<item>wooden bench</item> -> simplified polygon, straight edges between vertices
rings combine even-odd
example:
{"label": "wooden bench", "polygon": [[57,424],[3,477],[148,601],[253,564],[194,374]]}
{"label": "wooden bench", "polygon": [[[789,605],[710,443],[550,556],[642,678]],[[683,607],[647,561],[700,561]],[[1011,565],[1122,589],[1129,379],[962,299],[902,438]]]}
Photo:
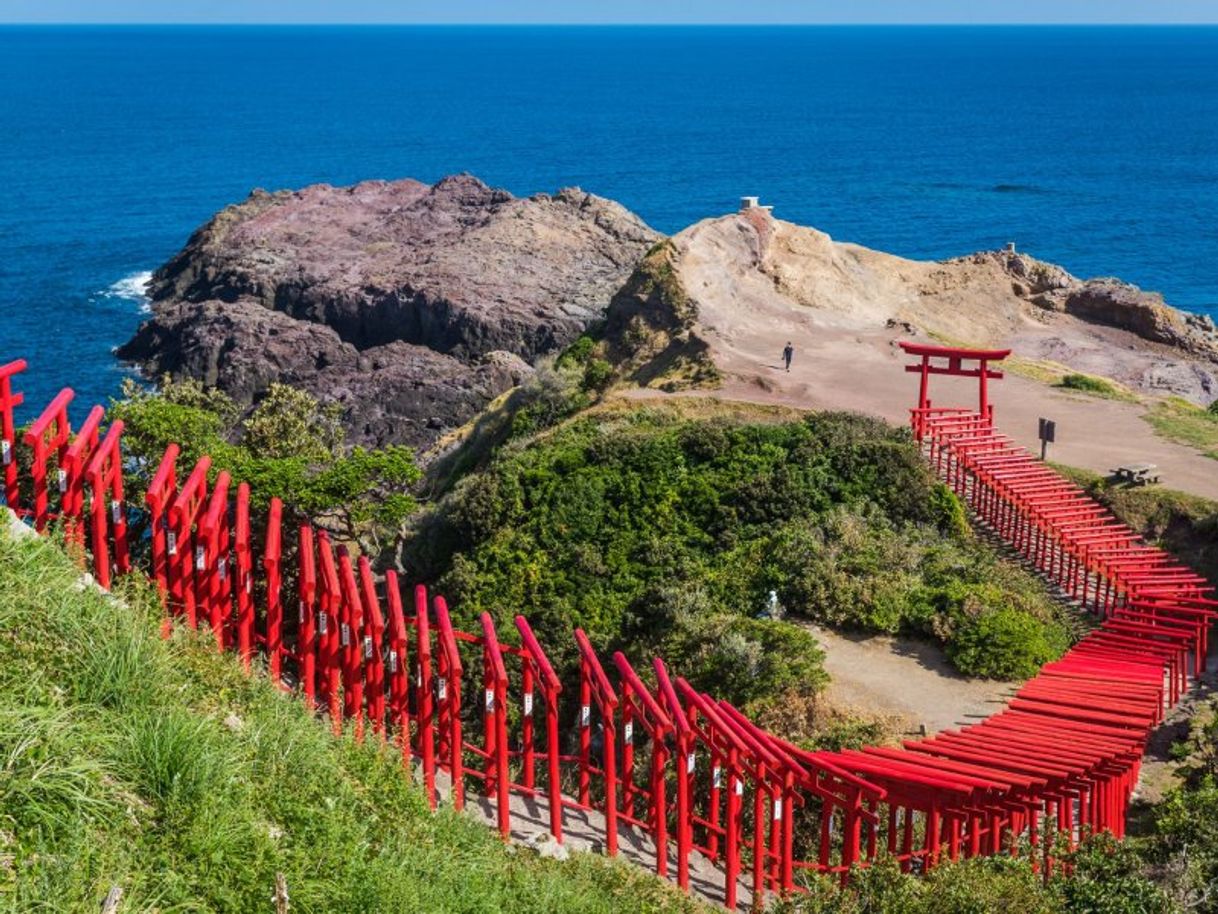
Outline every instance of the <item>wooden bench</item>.
{"label": "wooden bench", "polygon": [[1155,464],[1132,464],[1120,466],[1110,472],[1115,481],[1127,483],[1132,486],[1139,486],[1158,483],[1161,481],[1161,474]]}

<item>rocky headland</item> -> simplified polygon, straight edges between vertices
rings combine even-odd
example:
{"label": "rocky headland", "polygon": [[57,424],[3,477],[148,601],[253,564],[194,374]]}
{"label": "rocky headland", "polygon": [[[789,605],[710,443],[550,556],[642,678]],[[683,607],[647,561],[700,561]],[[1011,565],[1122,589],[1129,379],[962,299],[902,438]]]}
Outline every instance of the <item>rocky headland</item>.
{"label": "rocky headland", "polygon": [[425,446],[446,429],[460,425],[528,374],[537,358],[565,346],[602,315],[609,301],[659,235],[620,205],[573,188],[520,199],[468,175],[456,175],[431,185],[411,180],[365,182],[351,187],[311,186],[298,191],[253,192],[246,201],[226,208],[195,232],[183,250],[155,273],[149,289],[153,315],[118,353],[153,375],[191,376],[222,389],[241,403],[252,403],[276,380],[294,384],[341,404],[353,442]]}
{"label": "rocky headland", "polygon": [[788,338],[804,348],[835,336],[851,339],[887,326],[902,335],[921,334],[949,343],[1012,347],[1022,358],[1048,360],[1073,370],[1108,377],[1138,392],[1179,395],[1204,406],[1218,396],[1218,334],[1210,317],[1187,314],[1167,305],[1161,296],[1113,278],[1080,279],[1058,266],[1011,250],[987,251],[942,261],[917,261],[835,240],[821,231],[775,218],[763,207],[695,223],[652,251],[611,303],[606,322],[611,353],[637,381],[654,386],[680,386],[689,378],[758,374],[760,352],[778,353]]}
{"label": "rocky headland", "polygon": [[[1081,280],[1062,268],[1013,251],[989,251],[943,261],[916,261],[832,239],[821,231],[776,219],[762,207],[702,221],[666,240],[617,203],[572,188],[521,198],[460,174],[431,185],[409,180],[253,194],[225,209],[196,231],[182,251],[156,272],[150,288],[153,316],[119,352],[154,376],[168,373],[199,378],[249,405],[275,381],[289,382],[342,405],[351,441],[426,447],[529,375],[539,358],[560,350],[588,328],[604,321],[605,350],[623,379],[668,390],[725,383],[762,390],[777,382],[765,363],[791,338],[802,351],[819,344],[825,359],[862,344],[889,345],[888,336],[913,334],[971,344],[1013,346],[1019,355],[1114,379],[1134,391],[1178,395],[1204,405],[1218,396],[1218,334],[1211,319],[1177,311],[1158,295],[1111,278]],[[826,399],[812,381],[809,402]]]}

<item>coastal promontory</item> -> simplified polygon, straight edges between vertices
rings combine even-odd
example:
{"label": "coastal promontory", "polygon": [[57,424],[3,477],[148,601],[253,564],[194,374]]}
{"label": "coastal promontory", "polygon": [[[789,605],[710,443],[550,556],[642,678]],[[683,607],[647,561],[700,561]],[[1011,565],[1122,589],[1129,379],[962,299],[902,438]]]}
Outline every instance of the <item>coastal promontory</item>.
{"label": "coastal promontory", "polygon": [[[1174,397],[1201,409],[1218,397],[1218,334],[1209,318],[1172,309],[1160,295],[1111,278],[1085,279],[1010,247],[941,260],[914,260],[830,238],[826,233],[776,218],[763,206],[700,221],[665,240],[620,204],[576,189],[519,197],[459,174],[432,185],[406,180],[253,194],[213,216],[155,275],[150,286],[153,314],[119,353],[152,375],[188,376],[221,389],[241,405],[255,404],[273,382],[289,383],[339,405],[350,442],[377,445],[400,443],[424,449],[465,424],[587,330],[594,329],[616,381],[660,391],[717,387],[727,397],[778,401],[803,408],[848,408],[903,419],[903,377],[887,368],[896,338],[912,336],[1016,350],[1018,368],[1041,384],[1018,399],[1033,410],[1068,373],[1079,372],[1115,383],[1129,413],[1139,397]],[[1071,422],[1082,438],[1101,441],[1113,420],[1092,404]],[[792,371],[775,373],[773,362],[789,341],[798,353]],[[1126,458],[1113,454],[1077,456],[1082,465]],[[1135,454],[1171,459],[1139,444]]]}
{"label": "coastal promontory", "polygon": [[622,205],[573,188],[521,198],[462,173],[430,185],[413,180],[369,181],[349,187],[314,185],[297,191],[253,192],[246,201],[225,208],[195,232],[183,249],[155,273],[149,289],[153,315],[118,353],[155,376],[167,373],[198,378],[246,404],[255,401],[275,380],[294,384],[341,404],[352,441],[426,445],[446,429],[462,424],[528,373],[537,359],[566,345],[603,314],[611,298],[658,235]]}

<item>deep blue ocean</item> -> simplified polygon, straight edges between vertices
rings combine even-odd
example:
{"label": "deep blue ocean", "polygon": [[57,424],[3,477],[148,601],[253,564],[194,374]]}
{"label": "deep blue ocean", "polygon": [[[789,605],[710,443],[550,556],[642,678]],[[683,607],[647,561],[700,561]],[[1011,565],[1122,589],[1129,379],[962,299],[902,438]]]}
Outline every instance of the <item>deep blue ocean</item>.
{"label": "deep blue ocean", "polygon": [[178,249],[195,226],[251,190],[409,176],[430,181],[464,169],[521,195],[573,184],[620,201],[664,232],[734,209],[741,194],[759,194],[780,217],[816,226],[836,237],[914,257],[939,258],[1011,242],[1082,275],[1113,274],[1161,292],[1177,307],[1218,313],[1218,28],[924,27],[722,28],[443,28],[52,28],[0,27],[0,362],[21,354],[32,363],[23,387],[39,404],[67,383],[90,403],[114,393],[122,375],[111,354],[141,320],[141,279]]}

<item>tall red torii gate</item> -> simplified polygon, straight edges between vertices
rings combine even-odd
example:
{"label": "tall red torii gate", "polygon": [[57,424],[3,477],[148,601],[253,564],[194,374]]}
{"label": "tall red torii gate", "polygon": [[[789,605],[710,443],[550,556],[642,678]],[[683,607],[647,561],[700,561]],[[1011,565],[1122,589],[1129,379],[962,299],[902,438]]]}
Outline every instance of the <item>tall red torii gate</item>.
{"label": "tall red torii gate", "polygon": [[[989,401],[988,380],[1003,378],[1003,372],[988,367],[990,363],[1002,361],[1010,355],[1011,349],[979,349],[922,344],[900,341],[899,345],[907,353],[920,358],[920,363],[907,365],[905,371],[920,373],[920,381],[918,405],[913,412],[913,427],[918,439],[922,437],[923,419],[932,407],[929,397],[929,376],[935,374],[962,377],[974,377],[978,379],[978,414],[987,419],[992,419],[992,406]],[[965,367],[968,362],[977,362],[977,367]],[[945,364],[934,360],[946,360]]]}

